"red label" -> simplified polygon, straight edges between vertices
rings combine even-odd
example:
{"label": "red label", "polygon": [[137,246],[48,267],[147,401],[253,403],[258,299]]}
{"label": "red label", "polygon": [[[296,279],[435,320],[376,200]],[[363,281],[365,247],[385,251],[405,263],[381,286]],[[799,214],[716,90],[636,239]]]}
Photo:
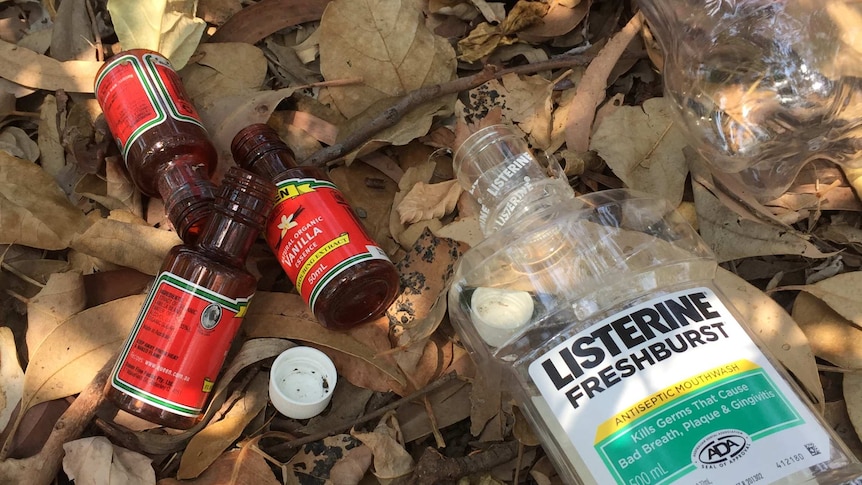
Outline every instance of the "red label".
{"label": "red label", "polygon": [[333,182],[311,178],[285,180],[278,183],[278,193],[276,204],[267,224],[266,239],[284,270],[303,298],[313,310],[321,290],[339,274],[361,262],[370,259],[388,259],[384,251],[371,239],[357,220],[350,206]]}
{"label": "red label", "polygon": [[134,141],[146,131],[163,123],[168,117],[202,126],[199,116],[182,86],[181,80],[166,58],[151,52],[140,54],[131,53],[117,57],[103,67],[96,79],[95,90],[96,97],[102,108],[108,125],[125,157]]}
{"label": "red label", "polygon": [[210,291],[178,276],[165,272],[157,278],[139,315],[132,333],[125,343],[111,381],[114,387],[149,404],[182,416],[195,417],[199,415],[223,363],[232,341],[239,328],[250,298],[231,299]]}

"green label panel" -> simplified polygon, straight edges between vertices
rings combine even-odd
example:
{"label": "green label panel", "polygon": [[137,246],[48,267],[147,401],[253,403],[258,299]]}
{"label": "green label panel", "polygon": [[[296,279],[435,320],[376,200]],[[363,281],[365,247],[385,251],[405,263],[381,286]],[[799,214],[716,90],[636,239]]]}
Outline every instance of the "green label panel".
{"label": "green label panel", "polygon": [[655,485],[678,479],[699,466],[703,468],[718,468],[726,466],[743,455],[758,439],[805,422],[762,369],[756,369],[712,384],[668,402],[597,443],[596,450],[614,476],[618,484]]}

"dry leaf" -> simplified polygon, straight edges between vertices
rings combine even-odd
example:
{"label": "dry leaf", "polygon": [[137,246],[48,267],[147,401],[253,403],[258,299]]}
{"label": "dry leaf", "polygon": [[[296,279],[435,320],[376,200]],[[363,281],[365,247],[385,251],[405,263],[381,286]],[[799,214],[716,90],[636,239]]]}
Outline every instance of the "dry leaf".
{"label": "dry leaf", "polygon": [[[392,205],[393,208],[397,207],[412,187],[419,182],[426,183],[430,182],[436,168],[436,164],[432,161],[428,161],[417,166],[408,168],[398,183],[399,190],[395,195]],[[397,210],[392,210],[390,214],[389,227],[390,233],[394,239],[400,243],[402,247],[412,247],[422,230],[412,236],[404,234],[408,227],[401,223]]]}
{"label": "dry leaf", "polygon": [[[345,353],[372,365],[403,386],[405,382],[402,374],[392,363],[377,356],[377,351],[367,346],[346,333],[331,331],[321,326],[313,316],[299,295],[293,294],[258,292],[255,296],[255,303],[249,307],[249,312],[243,324],[245,332],[251,338],[274,337],[300,340]],[[350,369],[339,368],[339,374],[350,380]]]}
{"label": "dry leaf", "polygon": [[474,247],[485,239],[485,235],[482,233],[479,222],[478,217],[474,216],[461,218],[442,227],[433,231],[434,235],[440,238],[445,238],[464,243],[470,247]]}
{"label": "dry leaf", "polygon": [[245,428],[260,412],[267,405],[268,393],[269,374],[265,372],[259,372],[245,390],[245,395],[231,406],[223,419],[208,425],[196,434],[189,442],[182,456],[177,478],[182,479],[195,478],[205,471],[241,434]]}
{"label": "dry leaf", "polygon": [[[296,345],[288,340],[276,338],[259,338],[246,340],[236,355],[229,363],[219,376],[212,397],[207,405],[204,419],[192,428],[181,432],[168,434],[141,432],[133,433],[135,442],[143,452],[150,454],[168,454],[184,449],[189,440],[207,424],[224,403],[227,397],[227,391],[231,386],[232,382],[242,370],[253,364],[278,355],[285,350]],[[201,477],[211,476],[210,472],[220,461],[216,460]]]}
{"label": "dry leaf", "polygon": [[182,481],[170,478],[159,480],[158,485],[282,485],[277,479],[262,455],[248,445],[238,450],[232,450],[223,454],[199,477],[195,479]]}
{"label": "dry leaf", "polygon": [[362,481],[372,463],[373,455],[372,450],[368,447],[364,445],[347,450],[344,454],[344,456],[333,465],[329,473],[329,479],[331,483],[341,485],[357,485]]}
{"label": "dry leaf", "polygon": [[[374,475],[384,484],[391,480],[404,476],[412,472],[414,465],[412,457],[405,449],[403,443],[400,439],[397,421],[392,414],[387,414],[375,428],[373,432],[351,432],[353,436],[371,449],[374,455],[373,470]],[[393,422],[393,427],[388,424],[390,418]]]}
{"label": "dry leaf", "polygon": [[459,58],[466,62],[475,62],[492,53],[501,45],[511,44],[513,40],[505,38],[499,25],[493,25],[484,21],[471,30],[468,36],[458,42]]}
{"label": "dry leaf", "polygon": [[85,230],[91,224],[82,213],[72,205],[50,176],[36,164],[9,155],[0,150],[0,244],[19,244],[49,250],[58,250],[67,248],[75,235]]}
{"label": "dry leaf", "polygon": [[60,3],[54,21],[50,47],[51,57],[59,61],[80,60],[90,60],[95,58],[95,39],[93,33],[93,27],[86,4],[86,0],[71,0]]}
{"label": "dry leaf", "polygon": [[413,186],[396,207],[402,224],[415,223],[422,220],[439,218],[453,211],[462,191],[457,179],[433,184],[428,184],[420,182]]}
{"label": "dry leaf", "polygon": [[812,258],[824,258],[831,255],[820,252],[805,236],[790,228],[766,223],[758,223],[742,219],[724,205],[700,183],[694,182],[693,187],[699,227],[702,236],[715,252],[719,262],[754,256],[782,254],[794,254]]}
{"label": "dry leaf", "polygon": [[597,107],[605,99],[608,80],[610,74],[628,45],[641,29],[643,22],[642,14],[638,12],[628,23],[625,27],[614,35],[590,63],[586,70],[577,87],[577,93],[568,106],[565,130],[568,149],[580,152],[586,152],[589,148],[593,121]]}
{"label": "dry leaf", "polygon": [[727,296],[750,330],[757,335],[770,352],[802,385],[814,399],[816,404],[823,405],[825,399],[812,348],[805,334],[790,315],[777,303],[767,295],[741,278],[719,267],[715,277],[715,281],[720,290]]}
{"label": "dry leaf", "polygon": [[68,61],[62,62],[7,42],[0,40],[0,77],[27,87],[54,91],[62,89],[69,92],[92,93],[94,89],[94,81],[96,73],[103,64],[99,61]]}
{"label": "dry leaf", "polygon": [[267,74],[267,62],[261,50],[253,45],[242,43],[207,43],[199,46],[195,54],[195,62],[182,69],[180,73],[188,94],[199,110],[209,109],[215,101],[229,96],[248,95],[259,91]]}
{"label": "dry leaf", "polygon": [[42,104],[40,112],[37,141],[38,146],[41,156],[40,164],[43,170],[44,170],[56,179],[65,165],[65,151],[60,140],[59,129],[57,121],[57,101],[55,96],[48,94],[45,98]]}
{"label": "dry leaf", "polygon": [[38,146],[23,129],[15,126],[7,126],[0,133],[0,150],[3,150],[12,155],[21,158],[34,162],[38,160],[40,155]]}
{"label": "dry leaf", "polygon": [[471,386],[461,381],[456,380],[451,383],[426,396],[437,422],[432,424],[429,418],[427,409],[422,399],[406,403],[398,409],[397,416],[404,443],[410,443],[432,434],[435,424],[440,430],[470,417],[470,392]]}
{"label": "dry leaf", "polygon": [[[456,241],[437,238],[427,229],[417,241],[405,258],[397,264],[401,278],[401,292],[387,312],[392,333],[398,345],[405,348],[415,344],[422,344],[436,330],[446,313],[446,295],[454,270],[455,263],[466,248]],[[399,360],[402,369],[410,373],[413,366],[405,366],[405,361]]]}
{"label": "dry leaf", "polygon": [[528,42],[537,43],[567,34],[580,24],[587,16],[592,2],[588,0],[551,0],[549,9],[540,22],[520,32],[518,38]]}
{"label": "dry leaf", "polygon": [[293,474],[294,483],[326,483],[341,484],[332,479],[331,472],[342,459],[347,456],[350,451],[361,447],[361,443],[349,435],[340,434],[325,438],[311,445],[307,445],[294,455],[286,465],[287,470],[290,470]]}
{"label": "dry leaf", "polygon": [[124,50],[140,48],[156,51],[167,57],[176,69],[183,68],[197,46],[206,25],[202,19],[194,17],[196,2],[187,0],[152,0],[144,2],[132,2],[121,0],[108,0],[107,5],[116,34]]}
{"label": "dry leaf", "polygon": [[281,101],[293,94],[295,88],[287,88],[273,91],[269,90],[246,95],[230,96],[216,100],[211,107],[198,110],[203,122],[208,131],[212,134],[212,140],[217,150],[219,158],[219,163],[213,178],[218,183],[229,168],[235,165],[230,150],[230,145],[235,135],[241,130],[247,126],[258,123],[265,123]]}
{"label": "dry leaf", "polygon": [[15,340],[12,330],[7,327],[0,327],[0,436],[7,426],[15,409],[23,395],[24,372],[19,364]]}
{"label": "dry leaf", "polygon": [[38,294],[29,300],[27,306],[27,327],[26,338],[28,353],[32,357],[42,341],[64,321],[85,308],[86,298],[83,275],[79,272],[73,271],[52,274],[45,285]]}
{"label": "dry leaf", "polygon": [[335,0],[327,6],[320,23],[320,50],[321,72],[326,80],[351,79],[363,79],[360,84],[327,88],[337,109],[347,118],[355,117],[379,101],[403,95],[422,86],[437,84],[451,80],[455,73],[455,54],[447,40],[432,33],[425,25],[421,2],[417,0],[373,0],[365,3],[348,0]]}
{"label": "dry leaf", "polygon": [[128,335],[143,303],[144,295],[135,295],[85,310],[69,318],[48,335],[32,356],[25,373],[24,392],[21,409],[25,411],[36,403],[65,397],[78,393],[90,382],[97,372],[119,348]]}
{"label": "dry leaf", "polygon": [[[359,216],[363,226],[369,234],[390,255],[397,247],[392,241],[389,230],[389,213],[397,185],[377,169],[366,163],[354,163],[349,166],[340,166],[330,171],[328,175],[336,185]],[[368,183],[373,180],[376,184]]]}
{"label": "dry leaf", "polygon": [[856,433],[850,420],[847,409],[847,403],[843,400],[827,403],[823,416],[827,423],[835,432],[844,444],[848,446],[858,460],[862,454],[862,442]]}
{"label": "dry leaf", "polygon": [[814,284],[800,287],[791,287],[787,289],[800,289],[822,300],[838,313],[858,326],[862,326],[862,301],[859,296],[862,292],[862,271],[842,273]]}
{"label": "dry leaf", "polygon": [[815,355],[839,367],[850,369],[862,369],[862,330],[844,318],[823,301],[814,296],[803,292],[798,295],[794,302],[792,314],[806,335],[811,345]]}
{"label": "dry leaf", "polygon": [[844,374],[843,387],[844,399],[847,406],[847,411],[851,422],[856,432],[857,436],[862,436],[862,374],[856,373],[848,373]]}
{"label": "dry leaf", "polygon": [[[674,120],[671,103],[665,98],[651,98],[643,103],[643,107],[631,106],[622,106],[604,119],[590,140],[590,149],[597,152],[614,172],[629,188],[649,193],[667,199],[675,208],[682,200],[688,169],[683,149],[689,141]],[[625,142],[621,144],[620,135],[625,133]]]}
{"label": "dry leaf", "polygon": [[63,444],[64,455],[63,460],[63,470],[69,478],[79,485],[87,484],[100,485],[152,485],[156,483],[154,470],[151,464],[152,460],[143,455],[112,444],[108,439],[101,436],[80,439]]}
{"label": "dry leaf", "polygon": [[181,243],[179,237],[174,233],[144,225],[122,222],[115,220],[99,218],[87,230],[72,240],[70,247],[89,255],[126,267],[132,268],[147,274],[153,275],[157,274],[168,251],[173,247]]}

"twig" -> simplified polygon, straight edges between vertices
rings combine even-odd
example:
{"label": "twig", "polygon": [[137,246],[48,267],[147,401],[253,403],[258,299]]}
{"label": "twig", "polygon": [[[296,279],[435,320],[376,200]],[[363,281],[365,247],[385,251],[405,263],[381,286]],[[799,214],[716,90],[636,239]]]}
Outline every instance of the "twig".
{"label": "twig", "polygon": [[329,162],[345,155],[378,133],[397,124],[404,116],[417,107],[436,98],[474,88],[488,81],[509,74],[524,74],[588,64],[590,57],[578,55],[554,58],[546,61],[503,69],[489,65],[476,74],[440,84],[422,87],[408,93],[361,128],[351,133],[340,142],[316,151],[300,164],[322,167]]}
{"label": "twig", "polygon": [[98,27],[97,19],[94,10],[92,3],[89,0],[84,2],[85,4],[88,16],[91,22],[91,26],[94,37],[95,45],[94,44],[98,61],[104,61],[104,53],[103,44]]}
{"label": "twig", "polygon": [[431,485],[443,482],[455,482],[460,478],[469,474],[481,471],[485,471],[514,459],[518,454],[519,442],[515,441],[492,445],[486,450],[463,457],[451,458],[445,457],[432,448],[427,448],[417,464],[411,483],[422,485]]}
{"label": "twig", "polygon": [[0,485],[15,485],[23,483],[34,485],[46,485],[53,482],[60,468],[64,454],[63,444],[78,438],[94,416],[97,409],[104,400],[104,387],[118,355],[114,354],[89,384],[78,396],[55,424],[49,437],[39,453],[31,457],[23,459],[0,459]]}
{"label": "twig", "polygon": [[302,446],[348,430],[355,426],[378,418],[390,411],[395,410],[407,403],[424,396],[442,387],[457,378],[457,374],[453,372],[443,376],[426,387],[396,401],[390,404],[380,408],[373,412],[362,416],[349,423],[333,427],[328,430],[306,436],[295,440],[291,434],[276,431],[264,433],[263,437],[271,437],[276,438],[281,437],[290,440],[282,445],[290,448],[294,448]]}

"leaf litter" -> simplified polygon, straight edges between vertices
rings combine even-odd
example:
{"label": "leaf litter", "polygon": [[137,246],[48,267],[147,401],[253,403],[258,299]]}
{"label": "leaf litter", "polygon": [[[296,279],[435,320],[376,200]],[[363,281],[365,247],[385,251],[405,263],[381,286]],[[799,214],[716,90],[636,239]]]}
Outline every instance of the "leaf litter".
{"label": "leaf litter", "polygon": [[[225,0],[135,2],[70,0],[59,3],[16,2],[16,31],[0,41],[0,281],[3,312],[0,327],[0,472],[22,477],[44,461],[58,480],[109,477],[119,483],[201,484],[328,483],[423,483],[469,476],[472,483],[506,483],[529,476],[541,484],[559,482],[524,418],[492,376],[478,373],[447,319],[446,292],[459,255],[482,239],[476,206],[453,179],[451,153],[473,128],[506,121],[519,127],[535,150],[561,161],[576,193],[626,186],[664,197],[688,214],[723,265],[716,282],[757,334],[857,454],[862,450],[862,395],[857,381],[862,363],[862,305],[859,294],[862,253],[862,172],[819,162],[806,167],[786,194],[765,204],[725,175],[706,173],[686,145],[660,93],[661,56],[639,18],[622,1],[556,0],[500,2],[453,0],[348,1],[264,0],[254,3]],[[148,200],[131,184],[92,97],[93,77],[105,58],[125,48],[159,49],[174,61],[220,154],[216,180],[233,164],[228,145],[239,128],[261,121],[273,125],[301,159],[328,170],[402,274],[402,293],[385,317],[346,333],[320,328],[259,240],[249,261],[264,278],[201,424],[182,432],[145,425],[127,415],[95,410],[101,392],[93,386],[127,334],[142,301],[144,288],[170,248],[179,243],[158,200]],[[345,383],[324,415],[305,423],[278,415],[267,400],[266,379],[274,356],[296,344],[314,346],[331,355]],[[852,37],[856,15],[841,15],[843,34]],[[501,466],[486,465],[490,455],[504,458]],[[828,385],[843,379],[843,393]],[[42,439],[23,439],[22,430]]]}

